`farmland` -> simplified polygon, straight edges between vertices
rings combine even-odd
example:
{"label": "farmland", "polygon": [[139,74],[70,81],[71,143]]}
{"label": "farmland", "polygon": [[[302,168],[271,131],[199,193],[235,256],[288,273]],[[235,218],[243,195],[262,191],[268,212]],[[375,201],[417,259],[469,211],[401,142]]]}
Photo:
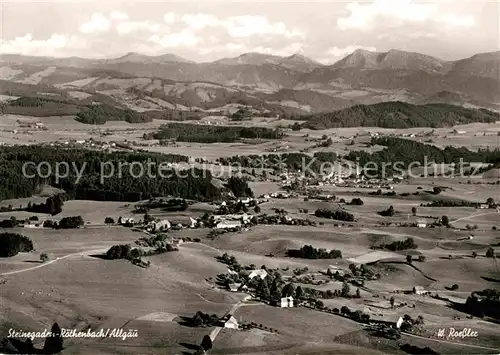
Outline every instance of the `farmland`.
{"label": "farmland", "polygon": [[[403,353],[402,346],[408,344],[442,353],[498,353],[500,330],[491,317],[472,316],[461,308],[472,292],[498,288],[499,273],[495,258],[485,256],[490,248],[500,249],[500,215],[495,204],[500,200],[495,174],[471,176],[436,174],[425,176],[422,169],[400,180],[376,178],[363,180],[353,175],[334,173],[323,179],[303,175],[295,168],[289,170],[268,166],[238,168],[220,164],[226,157],[296,153],[313,157],[316,152],[335,153],[344,170],[352,169],[353,162],[346,159],[350,151],[378,152],[385,147],[370,144],[373,133],[426,143],[416,129],[341,129],[293,131],[277,120],[258,118],[238,124],[243,127],[280,128],[285,134],[278,140],[259,137],[246,138],[230,143],[161,142],[144,136],[165,129],[164,122],[151,121],[138,126],[125,122],[108,122],[98,126],[85,125],[68,116],[43,118],[43,131],[32,126],[40,119],[5,115],[0,118],[4,130],[0,135],[6,154],[11,144],[46,144],[36,151],[87,151],[118,159],[179,159],[179,169],[194,167],[211,171],[213,195],[190,196],[181,188],[168,188],[169,197],[152,192],[148,179],[142,184],[130,183],[127,194],[142,188],[150,198],[129,201],[114,197],[98,201],[78,197],[63,189],[69,183],[47,184],[19,198],[10,195],[0,203],[0,220],[15,220],[15,226],[0,231],[23,235],[31,239],[35,250],[0,259],[1,335],[11,328],[33,331],[48,328],[56,321],[61,327],[83,331],[118,328],[137,330],[137,338],[64,338],[64,353],[75,354],[195,353],[205,335],[210,335],[213,343],[211,354],[256,354]],[[262,269],[282,280],[281,289],[289,284],[308,293],[301,299],[294,296],[294,307],[282,308],[262,296],[243,270]],[[239,330],[220,326],[200,327],[186,326],[181,320],[200,311],[222,317],[230,311],[239,324]],[[395,322],[406,315],[424,323],[401,331],[397,340],[378,335],[379,324]],[[341,258],[290,258],[288,251],[305,247],[341,251]],[[142,250],[140,265],[131,258],[108,260],[104,255],[113,246],[127,244]],[[220,280],[230,276],[233,265],[220,262],[226,253],[237,261],[239,277],[249,287],[232,292]],[[471,151],[484,146],[483,134],[500,131],[497,124],[476,124],[468,137]],[[66,193],[61,210],[55,215],[29,210],[28,205],[45,203],[48,197]],[[44,220],[53,222],[80,215],[84,223],[74,230],[44,226]],[[175,245],[176,251],[145,253],[153,247],[138,246],[150,237]],[[438,330],[471,328],[479,334],[475,338],[438,337]],[[439,149],[456,141],[443,129],[435,129],[433,146]],[[234,197],[228,187],[230,175],[239,172],[238,193],[250,188],[254,196]],[[174,197],[187,200],[185,209],[165,209],[165,202]],[[259,219],[225,229],[219,223],[231,225],[234,214],[241,220],[245,214]],[[410,237],[416,247],[400,249],[388,245],[401,245]],[[109,180],[107,190],[119,189],[120,180]],[[329,218],[315,211],[344,211]],[[13,139],[4,128],[19,125]],[[413,287],[421,286],[427,294],[415,294]],[[360,313],[369,316],[370,322],[356,318]],[[43,339],[34,339],[35,348],[43,346]],[[352,215],[354,220],[337,220],[344,215]],[[18,145],[19,152],[29,148]],[[269,280],[270,290],[276,281]],[[392,213],[384,214],[392,205]]]}

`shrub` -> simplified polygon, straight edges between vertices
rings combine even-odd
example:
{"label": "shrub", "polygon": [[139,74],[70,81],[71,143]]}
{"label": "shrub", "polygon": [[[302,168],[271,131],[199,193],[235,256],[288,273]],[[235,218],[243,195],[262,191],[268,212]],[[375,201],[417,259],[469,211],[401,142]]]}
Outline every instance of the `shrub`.
{"label": "shrub", "polygon": [[65,217],[61,219],[57,227],[57,228],[62,229],[70,229],[79,228],[79,227],[84,225],[84,221],[82,217],[80,216],[74,216],[72,217]]}
{"label": "shrub", "polygon": [[45,263],[49,258],[47,254],[48,253],[41,253],[40,257],[40,261],[43,263]]}
{"label": "shrub", "polygon": [[107,224],[115,224],[115,223],[114,219],[110,217],[106,217],[104,223]]}

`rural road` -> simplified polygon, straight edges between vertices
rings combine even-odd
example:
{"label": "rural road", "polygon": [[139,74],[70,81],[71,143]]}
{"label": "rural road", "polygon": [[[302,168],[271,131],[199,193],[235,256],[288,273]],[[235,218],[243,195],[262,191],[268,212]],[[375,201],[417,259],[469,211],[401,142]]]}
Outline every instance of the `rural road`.
{"label": "rural road", "polygon": [[482,213],[478,214],[474,214],[451,221],[448,223],[455,223],[462,220],[466,220],[468,219],[477,217],[487,215],[495,214],[499,213],[496,209],[495,212]]}
{"label": "rural road", "polygon": [[500,349],[476,345],[461,343],[453,342],[445,340],[437,339],[426,337],[416,335],[404,332],[401,332],[407,336],[421,339],[433,341],[438,342],[466,347],[487,350],[491,351],[500,352]]}
{"label": "rural road", "polygon": [[36,266],[24,269],[12,271],[8,272],[0,273],[0,276],[6,276],[20,273],[33,270],[40,268],[45,267],[60,260],[68,258],[72,256],[85,255],[102,252],[105,252],[109,249],[99,249],[95,250],[91,250],[73,253],[60,257],[58,257],[54,259]]}

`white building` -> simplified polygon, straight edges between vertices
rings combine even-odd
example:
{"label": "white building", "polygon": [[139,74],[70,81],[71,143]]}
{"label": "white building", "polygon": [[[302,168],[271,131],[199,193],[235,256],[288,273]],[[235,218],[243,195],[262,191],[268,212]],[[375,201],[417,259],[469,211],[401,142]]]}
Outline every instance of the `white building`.
{"label": "white building", "polygon": [[234,329],[239,329],[238,321],[233,316],[229,316],[229,318],[225,321],[224,326],[225,328]]}
{"label": "white building", "polygon": [[243,284],[239,283],[230,283],[228,286],[231,292],[237,292],[241,286]]}
{"label": "white building", "polygon": [[396,329],[400,329],[400,328],[403,323],[403,318],[401,317],[400,316],[396,323]]}
{"label": "white building", "polygon": [[422,221],[420,221],[417,223],[417,227],[420,228],[426,228],[427,226],[426,222]]}
{"label": "white building", "polygon": [[413,289],[413,293],[417,295],[424,295],[428,293],[422,286],[414,286]]}
{"label": "white building", "polygon": [[222,221],[218,223],[217,222],[216,228],[219,229],[228,229],[241,227],[241,222],[237,221]]}
{"label": "white building", "polygon": [[156,222],[152,222],[155,224],[153,226],[155,231],[166,229],[170,229],[171,225],[169,221],[167,219],[160,221]]}
{"label": "white building", "polygon": [[294,307],[293,301],[293,297],[291,296],[287,297],[284,297],[280,299],[280,306],[281,308],[285,308]]}
{"label": "white building", "polygon": [[255,277],[260,277],[262,280],[266,278],[267,276],[267,271],[263,269],[255,269],[257,270],[252,270],[249,275],[249,278],[252,279]]}

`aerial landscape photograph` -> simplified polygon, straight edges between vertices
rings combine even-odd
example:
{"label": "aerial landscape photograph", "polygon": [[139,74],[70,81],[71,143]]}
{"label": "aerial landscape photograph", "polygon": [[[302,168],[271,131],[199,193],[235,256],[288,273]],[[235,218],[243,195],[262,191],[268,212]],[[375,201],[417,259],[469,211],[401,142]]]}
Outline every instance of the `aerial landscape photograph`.
{"label": "aerial landscape photograph", "polygon": [[285,1],[177,0],[23,1],[0,1],[0,354],[118,355],[231,355],[500,354],[500,69],[500,2],[496,0],[339,0]]}

